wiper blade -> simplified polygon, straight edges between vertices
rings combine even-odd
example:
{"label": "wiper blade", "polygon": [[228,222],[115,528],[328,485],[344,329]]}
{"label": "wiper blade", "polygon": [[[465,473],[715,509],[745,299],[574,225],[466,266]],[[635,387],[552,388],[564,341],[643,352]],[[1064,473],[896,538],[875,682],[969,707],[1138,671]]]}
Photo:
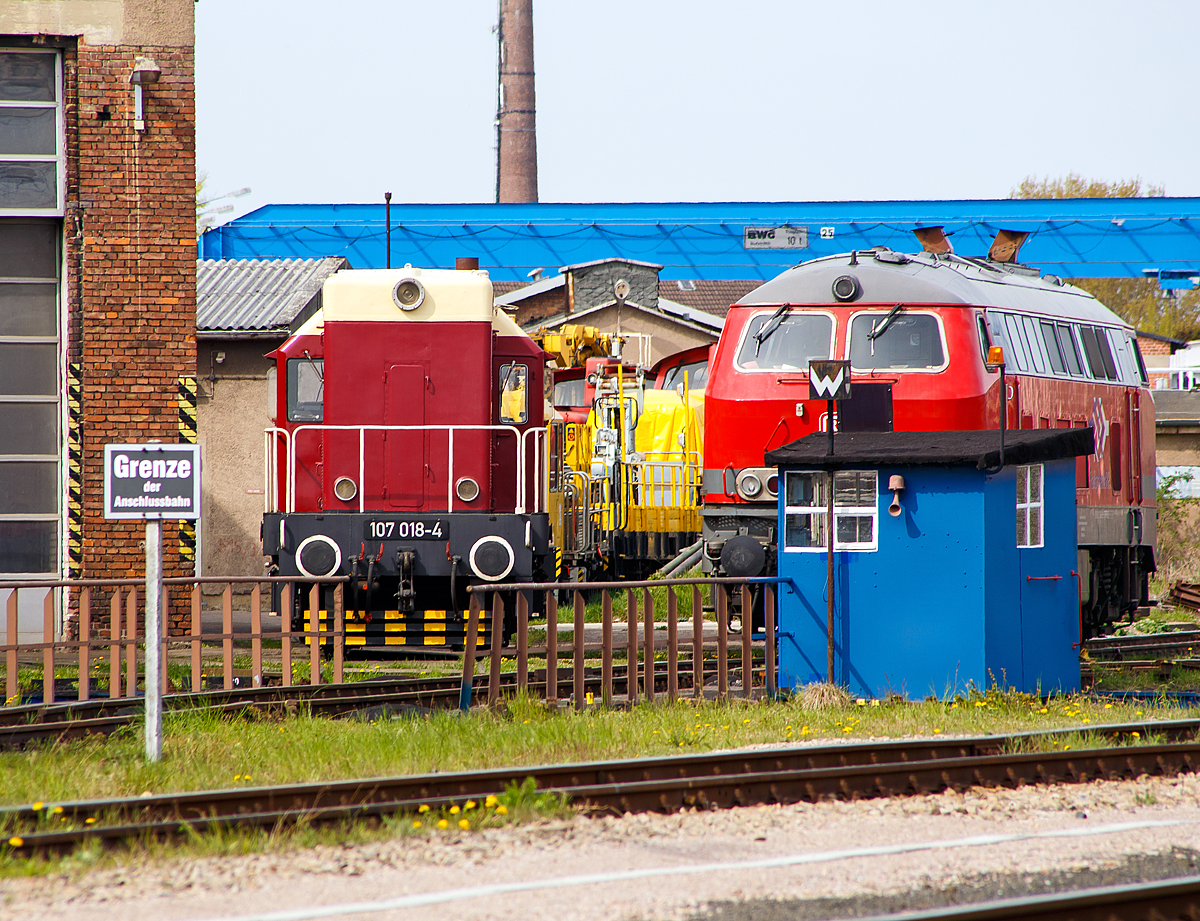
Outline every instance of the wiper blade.
{"label": "wiper blade", "polygon": [[766,322],[754,336],[756,343],[755,356],[757,359],[762,343],[777,330],[782,323],[785,316],[788,311],[788,305],[782,305],[777,310]]}
{"label": "wiper blade", "polygon": [[877,325],[873,326],[871,330],[868,334],[867,338],[872,341],[880,337],[887,329],[895,317],[903,308],[903,304],[896,304]]}

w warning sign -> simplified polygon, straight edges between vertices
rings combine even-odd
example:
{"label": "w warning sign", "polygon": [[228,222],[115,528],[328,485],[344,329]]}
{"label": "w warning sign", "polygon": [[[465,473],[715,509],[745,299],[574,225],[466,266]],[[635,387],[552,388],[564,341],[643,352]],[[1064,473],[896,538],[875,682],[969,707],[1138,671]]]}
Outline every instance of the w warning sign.
{"label": "w warning sign", "polygon": [[833,400],[844,400],[851,398],[851,379],[850,362],[841,360],[819,360],[809,362],[810,399]]}

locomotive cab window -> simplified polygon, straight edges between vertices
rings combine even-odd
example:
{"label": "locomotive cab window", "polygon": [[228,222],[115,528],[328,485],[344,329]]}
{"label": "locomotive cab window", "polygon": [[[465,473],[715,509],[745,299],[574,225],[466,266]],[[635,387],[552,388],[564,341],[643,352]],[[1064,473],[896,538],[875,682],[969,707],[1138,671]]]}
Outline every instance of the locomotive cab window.
{"label": "locomotive cab window", "polygon": [[[834,475],[834,550],[875,551],[878,547],[878,473],[874,471],[841,471]],[[827,549],[827,535],[829,474],[824,472],[789,471],[785,474],[784,551],[821,551]]]}
{"label": "locomotive cab window", "polygon": [[761,313],[751,318],[746,327],[735,364],[742,370],[786,370],[807,371],[810,360],[825,360],[831,356],[833,341],[833,319],[830,315],[807,312],[788,312],[786,307],[771,313]]}
{"label": "locomotive cab window", "polygon": [[500,397],[500,424],[523,424],[528,421],[528,368],[525,364],[502,364],[499,373]]}
{"label": "locomotive cab window", "polygon": [[937,318],[929,314],[910,314],[894,311],[861,313],[852,318],[850,332],[850,357],[853,370],[940,370],[946,363],[942,332]]}
{"label": "locomotive cab window", "polygon": [[288,422],[314,423],[323,423],[323,359],[305,358],[288,359]]}

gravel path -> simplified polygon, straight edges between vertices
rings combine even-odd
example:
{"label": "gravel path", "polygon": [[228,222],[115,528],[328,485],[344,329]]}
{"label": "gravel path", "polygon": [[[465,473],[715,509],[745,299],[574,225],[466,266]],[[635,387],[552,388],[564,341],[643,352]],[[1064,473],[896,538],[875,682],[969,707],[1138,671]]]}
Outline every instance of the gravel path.
{"label": "gravel path", "polygon": [[[191,919],[260,917],[293,909],[298,919],[311,907],[358,903],[364,910],[327,916],[350,919],[511,919],[515,921],[573,921],[587,919],[759,919],[846,916],[1074,885],[1192,873],[1200,843],[1200,777],[1190,777],[956,793],[896,799],[758,807],[712,812],[588,819],[335,848],[164,863],[139,862],[75,876],[0,880],[0,917],[101,921],[136,918]],[[413,894],[576,875],[737,862],[857,848],[885,848],[941,841],[953,845],[870,856],[845,856],[788,866],[660,875],[615,883],[535,889],[383,911],[367,911],[363,904]],[[1085,833],[1114,823],[1175,823],[1100,834]],[[982,835],[1033,836],[993,843],[965,845],[959,839]]]}

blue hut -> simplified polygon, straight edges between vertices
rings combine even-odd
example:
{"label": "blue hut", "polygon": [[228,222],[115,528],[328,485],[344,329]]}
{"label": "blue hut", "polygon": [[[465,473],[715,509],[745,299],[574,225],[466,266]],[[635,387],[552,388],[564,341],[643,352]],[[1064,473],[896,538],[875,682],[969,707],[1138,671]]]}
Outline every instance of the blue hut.
{"label": "blue hut", "polygon": [[838,435],[832,457],[824,435],[814,434],[767,453],[766,463],[780,467],[778,575],[792,580],[779,591],[780,687],[829,680],[828,531],[830,477],[833,483],[833,679],[858,696],[876,698],[895,692],[910,698],[947,695],[995,684],[1030,692],[1071,691],[1079,689],[1079,602],[1077,568],[1075,457],[1094,452],[1092,429],[1008,431],[1002,465],[996,431],[854,433]]}

